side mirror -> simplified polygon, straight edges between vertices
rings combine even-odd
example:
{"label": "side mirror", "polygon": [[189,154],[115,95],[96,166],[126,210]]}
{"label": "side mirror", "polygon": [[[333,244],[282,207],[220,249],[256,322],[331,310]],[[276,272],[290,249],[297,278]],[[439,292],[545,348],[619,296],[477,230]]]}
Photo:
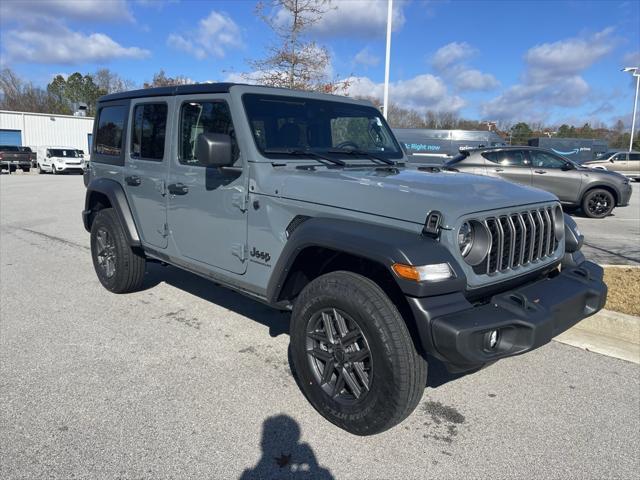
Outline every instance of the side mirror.
{"label": "side mirror", "polygon": [[610,161],[610,163],[614,163],[614,159],[612,158],[608,161]]}
{"label": "side mirror", "polygon": [[569,163],[565,163],[561,168],[562,171],[568,171],[574,169],[574,165],[573,165]]}
{"label": "side mirror", "polygon": [[51,158],[51,154],[49,153],[47,153],[46,156],[47,158]]}
{"label": "side mirror", "polygon": [[232,152],[232,144],[230,135],[217,133],[204,133],[197,136],[196,155],[199,163],[208,166],[213,166],[218,167],[229,166],[233,163]]}

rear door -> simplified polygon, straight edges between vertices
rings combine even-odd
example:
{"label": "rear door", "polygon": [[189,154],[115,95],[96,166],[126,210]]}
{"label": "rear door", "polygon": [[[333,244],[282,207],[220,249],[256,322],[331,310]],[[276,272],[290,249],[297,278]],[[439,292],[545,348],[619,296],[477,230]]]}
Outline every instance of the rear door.
{"label": "rear door", "polygon": [[230,135],[233,141],[235,137],[234,121],[228,103],[229,96],[225,94],[176,97],[176,104],[174,122],[176,126],[174,137],[176,147],[172,155],[168,185],[168,223],[178,256],[233,273],[242,274],[246,271],[247,259],[246,237],[247,233],[247,168],[242,168],[243,163],[237,145],[233,149],[236,160],[235,167],[220,168],[203,164],[197,159],[196,148],[199,135],[203,133],[217,133]]}
{"label": "rear door", "polygon": [[493,176],[497,176],[506,180],[529,186],[532,184],[532,175],[528,156],[524,150],[516,149],[503,150],[483,152],[482,155],[487,161],[487,174]]}
{"label": "rear door", "polygon": [[628,155],[627,168],[623,173],[628,176],[635,178],[640,177],[640,153],[629,153]]}
{"label": "rear door", "polygon": [[166,206],[166,179],[168,172],[169,149],[168,144],[171,132],[169,126],[168,115],[173,97],[155,97],[135,100],[131,103],[128,141],[125,157],[125,186],[135,220],[139,228],[143,242],[159,248],[166,248],[168,232]]}
{"label": "rear door", "polygon": [[571,166],[573,165],[560,157],[549,152],[537,150],[531,150],[530,152],[533,174],[533,186],[545,190],[554,194],[563,202],[575,203],[578,201],[582,180],[582,172],[574,168],[568,169],[564,169],[567,165]]}

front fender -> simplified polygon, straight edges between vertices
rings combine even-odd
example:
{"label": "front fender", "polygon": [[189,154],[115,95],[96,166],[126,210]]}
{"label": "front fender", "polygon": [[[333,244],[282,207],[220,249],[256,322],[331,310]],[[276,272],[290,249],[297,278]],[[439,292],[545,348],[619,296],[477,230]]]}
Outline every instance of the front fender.
{"label": "front fender", "polygon": [[[453,256],[438,240],[415,233],[388,227],[346,220],[327,218],[312,218],[305,221],[293,231],[275,265],[267,289],[267,297],[269,301],[275,303],[297,257],[305,249],[311,247],[321,247],[373,261],[382,265],[391,272],[401,290],[407,295],[419,297],[449,293],[464,290],[466,286],[466,277]],[[448,263],[456,275],[454,279],[437,282],[414,282],[400,278],[392,272],[391,267],[394,263],[417,265]]]}
{"label": "front fender", "polygon": [[88,232],[91,230],[91,224],[96,213],[95,194],[101,194],[107,197],[111,206],[116,213],[125,232],[128,241],[131,246],[139,246],[141,242],[125,192],[121,184],[112,179],[102,178],[92,180],[88,185],[85,198],[85,208],[82,215],[85,228]]}

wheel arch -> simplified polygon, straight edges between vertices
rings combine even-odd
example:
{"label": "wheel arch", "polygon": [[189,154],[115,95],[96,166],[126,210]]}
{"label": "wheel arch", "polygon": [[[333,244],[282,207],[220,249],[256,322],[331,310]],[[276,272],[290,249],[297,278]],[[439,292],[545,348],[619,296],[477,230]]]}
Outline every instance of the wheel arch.
{"label": "wheel arch", "polygon": [[[466,280],[464,273],[448,250],[435,239],[413,232],[355,221],[324,218],[310,218],[302,223],[293,231],[276,263],[267,287],[267,300],[273,304],[289,303],[312,280],[323,274],[338,270],[345,270],[362,274],[371,278],[383,288],[387,287],[401,296],[408,295],[421,297],[465,290]],[[427,285],[405,280],[392,273],[391,266],[395,263],[421,265],[437,263],[448,263],[456,274],[454,279]]]}
{"label": "wheel arch", "polygon": [[596,189],[602,189],[607,191],[612,194],[614,198],[614,202],[616,206],[620,200],[621,196],[617,188],[612,185],[603,183],[593,183],[588,185],[583,192],[580,199],[580,204],[581,206],[586,196],[592,191]]}
{"label": "wheel arch", "polygon": [[85,208],[83,212],[83,222],[86,230],[90,232],[92,223],[98,211],[105,208],[113,208],[118,218],[121,223],[130,246],[140,246],[140,237],[125,193],[120,183],[112,179],[100,178],[91,181],[87,187],[85,198]]}

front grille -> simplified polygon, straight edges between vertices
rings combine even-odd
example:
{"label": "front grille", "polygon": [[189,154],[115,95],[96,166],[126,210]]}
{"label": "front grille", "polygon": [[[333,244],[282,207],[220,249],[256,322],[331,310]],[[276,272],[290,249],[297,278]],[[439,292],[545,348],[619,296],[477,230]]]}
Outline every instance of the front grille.
{"label": "front grille", "polygon": [[479,221],[485,225],[489,233],[489,252],[485,261],[474,267],[475,274],[494,274],[511,270],[538,262],[553,256],[558,247],[558,241],[555,234],[555,221],[554,206],[541,208],[504,215],[487,217]]}

